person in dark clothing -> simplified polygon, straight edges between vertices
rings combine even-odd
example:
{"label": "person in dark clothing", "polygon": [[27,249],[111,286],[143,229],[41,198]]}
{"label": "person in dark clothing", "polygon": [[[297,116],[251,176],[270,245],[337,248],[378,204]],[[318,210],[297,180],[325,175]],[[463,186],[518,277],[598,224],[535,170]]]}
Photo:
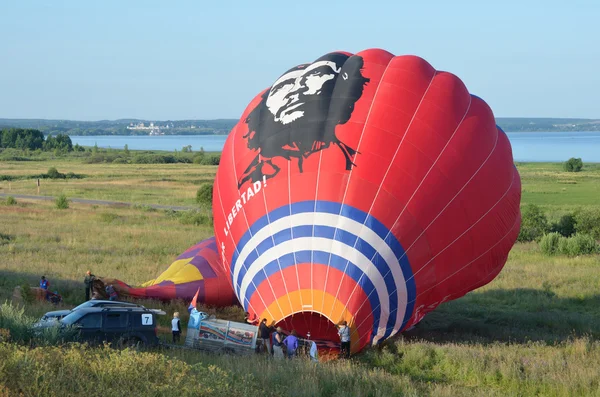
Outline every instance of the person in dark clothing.
{"label": "person in dark clothing", "polygon": [[262,340],[262,344],[266,353],[269,354],[271,353],[270,340],[270,335],[272,331],[272,327],[267,326],[267,319],[263,318],[259,326],[259,333],[260,337]]}
{"label": "person in dark clothing", "polygon": [[249,312],[245,312],[245,316],[244,321],[249,324],[254,325],[258,325],[258,319],[255,313],[251,319],[250,316]]}
{"label": "person in dark clothing", "polygon": [[90,270],[88,270],[84,279],[85,287],[85,299],[86,301],[90,300],[90,295],[95,277],[96,276],[92,274]]}

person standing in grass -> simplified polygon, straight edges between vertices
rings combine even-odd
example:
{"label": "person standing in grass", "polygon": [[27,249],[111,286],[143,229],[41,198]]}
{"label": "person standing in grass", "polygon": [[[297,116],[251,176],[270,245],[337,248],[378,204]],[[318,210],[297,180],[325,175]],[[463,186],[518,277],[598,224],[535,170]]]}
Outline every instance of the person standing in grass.
{"label": "person standing in grass", "polygon": [[340,349],[340,354],[342,358],[350,358],[350,330],[348,326],[346,321],[342,321],[342,322],[339,326],[338,334],[340,337],[341,344]]}
{"label": "person standing in grass", "polygon": [[270,337],[270,333],[272,332],[272,328],[268,326],[267,325],[267,319],[263,318],[259,326],[259,331],[260,337],[262,340],[262,345],[266,353],[270,354],[271,348],[270,350],[270,345],[269,341]]}
{"label": "person standing in grass", "polygon": [[92,274],[90,270],[88,270],[84,279],[85,287],[85,299],[86,301],[90,300],[90,294],[93,286],[93,282],[96,276]]}
{"label": "person standing in grass", "polygon": [[296,353],[298,346],[298,341],[297,334],[295,330],[292,330],[291,334],[286,337],[283,342],[284,346],[285,344],[287,354],[287,358],[292,359],[296,354]]}
{"label": "person standing in grass", "polygon": [[47,291],[49,288],[50,283],[49,282],[46,278],[45,276],[41,276],[40,282],[39,285],[40,288]]}
{"label": "person standing in grass", "polygon": [[272,345],[273,353],[273,357],[276,359],[283,359],[284,357],[282,346],[283,339],[282,334],[282,328],[278,326],[276,330],[273,334],[273,347]]}
{"label": "person standing in grass", "polygon": [[180,325],[179,312],[174,312],[172,322],[172,337],[173,343],[178,343],[180,340],[181,329]]}
{"label": "person standing in grass", "polygon": [[44,296],[46,300],[49,300],[49,296],[48,292],[50,283],[49,282],[46,278],[45,276],[41,276],[39,286],[44,292],[45,296]]}

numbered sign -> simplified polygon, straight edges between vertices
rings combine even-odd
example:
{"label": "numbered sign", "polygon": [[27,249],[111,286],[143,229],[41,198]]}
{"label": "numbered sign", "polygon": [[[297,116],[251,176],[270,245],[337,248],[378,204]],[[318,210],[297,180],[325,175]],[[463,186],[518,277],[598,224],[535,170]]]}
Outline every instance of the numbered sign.
{"label": "numbered sign", "polygon": [[141,315],[142,321],[142,325],[153,325],[153,318],[152,314],[143,314]]}

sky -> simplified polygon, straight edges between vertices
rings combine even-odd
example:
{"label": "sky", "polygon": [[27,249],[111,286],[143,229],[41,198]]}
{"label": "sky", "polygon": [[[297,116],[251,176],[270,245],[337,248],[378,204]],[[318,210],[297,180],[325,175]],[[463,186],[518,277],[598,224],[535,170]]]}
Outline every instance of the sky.
{"label": "sky", "polygon": [[600,1],[596,0],[507,0],[491,2],[479,0],[379,1],[328,0],[280,1],[160,1],[144,0],[62,1],[2,0],[0,4],[0,118],[32,118],[86,120],[133,118],[152,120],[239,118],[249,101],[292,66],[313,61],[328,52],[342,50],[354,53],[370,48],[382,48],[396,55],[411,54],[424,58],[437,69],[454,73],[465,83],[470,92],[484,99],[491,107],[496,117],[547,117],[600,118]]}

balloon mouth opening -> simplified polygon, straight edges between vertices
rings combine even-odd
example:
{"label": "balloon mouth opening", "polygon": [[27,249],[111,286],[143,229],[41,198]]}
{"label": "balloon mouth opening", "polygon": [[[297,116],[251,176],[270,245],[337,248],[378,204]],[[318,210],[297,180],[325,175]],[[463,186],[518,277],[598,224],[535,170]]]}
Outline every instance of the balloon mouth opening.
{"label": "balloon mouth opening", "polygon": [[313,312],[300,312],[291,315],[278,322],[277,325],[287,332],[291,333],[292,329],[296,331],[299,337],[314,340],[319,345],[322,343],[339,341],[336,325],[329,319],[325,316],[319,313]]}

